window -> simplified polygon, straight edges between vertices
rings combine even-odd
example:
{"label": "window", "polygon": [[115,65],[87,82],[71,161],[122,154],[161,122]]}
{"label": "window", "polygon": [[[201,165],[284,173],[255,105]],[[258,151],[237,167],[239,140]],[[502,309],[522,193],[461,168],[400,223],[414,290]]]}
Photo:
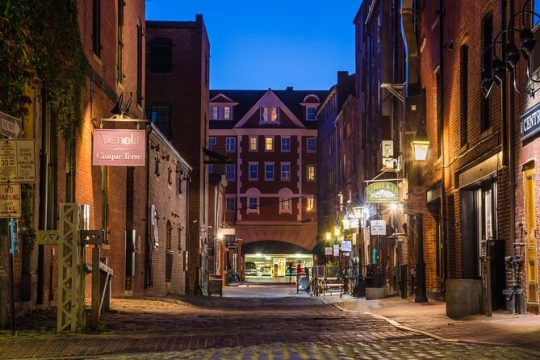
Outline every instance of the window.
{"label": "window", "polygon": [[315,107],[307,107],[306,110],[306,120],[309,121],[316,121],[317,119],[317,108]]}
{"label": "window", "polygon": [[214,146],[217,144],[217,140],[216,137],[209,137],[209,150],[213,150]]}
{"label": "window", "polygon": [[252,151],[257,151],[258,149],[258,138],[255,136],[249,138],[249,150]]}
{"label": "window", "polygon": [[223,107],[223,119],[226,120],[230,120],[231,118],[231,108],[230,106],[227,106]]}
{"label": "window", "polygon": [[307,180],[310,181],[315,181],[316,179],[315,166],[313,165],[308,165],[307,168]]}
{"label": "window", "polygon": [[215,168],[214,164],[209,164],[208,170],[209,168],[209,174],[213,174],[215,172]]}
{"label": "window", "polygon": [[292,211],[292,200],[289,198],[282,198],[284,199],[280,199],[280,214],[283,213],[291,213]]}
{"label": "window", "polygon": [[279,123],[279,108],[275,106],[264,106],[266,107],[261,107],[260,112],[260,122],[263,123]]}
{"label": "window", "polygon": [[306,146],[307,152],[316,152],[316,138],[307,138],[306,142]]}
{"label": "window", "polygon": [[218,118],[218,110],[219,110],[217,106],[211,106],[210,116],[210,120],[217,120]]}
{"label": "window", "polygon": [[235,164],[226,164],[226,179],[229,181],[235,181]]}
{"label": "window", "polygon": [[137,61],[136,96],[137,104],[142,105],[143,96],[142,95],[142,52],[143,42],[142,25],[139,17],[137,20]]}
{"label": "window", "polygon": [[314,210],[315,206],[315,201],[314,196],[310,196],[306,198],[306,211],[310,212]]}
{"label": "window", "polygon": [[289,152],[290,150],[290,137],[281,137],[281,151],[284,152]]}
{"label": "window", "polygon": [[281,179],[282,181],[286,181],[290,180],[290,163],[282,163],[281,166]]}
{"label": "window", "polygon": [[172,179],[172,169],[169,165],[168,167],[168,171],[167,176],[168,174],[167,180],[168,178],[168,184],[171,185],[172,185],[173,180]]}
{"label": "window", "polygon": [[165,104],[153,104],[150,109],[150,116],[151,122],[155,124],[164,135],[169,139],[171,134],[170,117],[170,106]]}
{"label": "window", "polygon": [[101,27],[101,0],[93,0],[92,15],[92,49],[94,54],[98,57],[100,57],[101,47],[100,41],[101,39],[100,33]]}
{"label": "window", "polygon": [[468,45],[465,44],[460,47],[460,116],[461,146],[463,146],[467,143],[468,139],[467,129],[468,127]]}
{"label": "window", "polygon": [[182,195],[182,182],[184,173],[182,169],[177,164],[176,171],[176,180],[177,190],[178,194]]}
{"label": "window", "polygon": [[235,211],[236,209],[236,201],[235,197],[229,196],[226,199],[226,211]]}
{"label": "window", "polygon": [[236,150],[236,138],[232,137],[227,137],[226,140],[226,152],[235,152]]}
{"label": "window", "polygon": [[249,180],[258,180],[258,163],[249,163]]}
{"label": "window", "polygon": [[274,138],[272,137],[265,137],[265,151],[273,151],[274,149],[273,142]]}
{"label": "window", "polygon": [[[493,13],[490,12],[483,17],[482,24],[482,78],[491,77],[492,75],[492,60],[493,50],[491,46],[493,38]],[[482,95],[481,114],[481,131],[484,131],[491,127],[491,98],[489,95],[487,98]]]}
{"label": "window", "polygon": [[158,73],[167,73],[171,72],[172,68],[172,42],[170,39],[162,38],[158,38],[151,41],[150,48],[150,68],[151,72]]}
{"label": "window", "polygon": [[123,34],[124,12],[124,0],[117,0],[117,8],[118,6],[117,13],[117,82],[122,84],[123,78],[123,62],[122,64],[123,56]]}
{"label": "window", "polygon": [[259,202],[258,198],[254,197],[249,197],[248,200],[248,209],[251,210],[258,210]]}
{"label": "window", "polygon": [[274,163],[265,163],[265,180],[274,180]]}

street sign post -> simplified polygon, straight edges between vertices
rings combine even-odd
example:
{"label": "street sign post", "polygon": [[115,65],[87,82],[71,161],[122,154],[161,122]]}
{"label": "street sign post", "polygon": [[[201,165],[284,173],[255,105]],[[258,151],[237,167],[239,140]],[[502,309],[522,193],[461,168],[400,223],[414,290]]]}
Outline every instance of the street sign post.
{"label": "street sign post", "polygon": [[20,184],[0,184],[0,218],[17,218],[21,217],[21,189]]}
{"label": "street sign post", "polygon": [[36,181],[35,143],[33,139],[11,139],[9,140],[0,140],[0,183],[14,182],[19,183],[31,183]]}
{"label": "street sign post", "polygon": [[17,138],[20,134],[22,130],[22,120],[18,118],[9,115],[2,112],[0,112],[0,135],[10,138]]}

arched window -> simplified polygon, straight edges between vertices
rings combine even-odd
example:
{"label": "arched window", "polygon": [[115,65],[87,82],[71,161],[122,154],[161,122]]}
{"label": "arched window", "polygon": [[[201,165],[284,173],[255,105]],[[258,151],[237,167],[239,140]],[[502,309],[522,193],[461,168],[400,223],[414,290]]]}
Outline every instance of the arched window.
{"label": "arched window", "polygon": [[283,188],[278,192],[279,200],[279,214],[290,213],[288,214],[292,213],[292,191],[288,188]]}

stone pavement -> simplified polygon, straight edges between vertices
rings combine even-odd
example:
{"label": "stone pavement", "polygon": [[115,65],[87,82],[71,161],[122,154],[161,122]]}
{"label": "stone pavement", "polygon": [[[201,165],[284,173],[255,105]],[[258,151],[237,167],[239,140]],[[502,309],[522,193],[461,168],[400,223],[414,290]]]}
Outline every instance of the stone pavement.
{"label": "stone pavement", "polygon": [[338,296],[314,298],[304,294],[297,295],[293,286],[266,286],[228,287],[224,297],[201,297],[125,299],[114,299],[112,305],[114,311],[103,316],[102,334],[54,334],[54,312],[39,313],[20,322],[21,333],[15,337],[0,333],[0,359],[55,358],[80,359],[232,359],[416,359],[420,358],[520,359],[539,358],[532,353],[506,346],[456,343],[433,338],[413,330],[403,328],[368,313],[364,310],[382,309],[385,305],[362,304],[362,300],[350,299],[341,302]]}
{"label": "stone pavement", "polygon": [[493,312],[493,316],[477,315],[458,320],[449,319],[445,314],[445,302],[430,300],[426,303],[416,303],[411,299],[406,300],[396,297],[379,300],[371,300],[347,298],[338,306],[344,310],[354,313],[370,314],[392,320],[404,326],[426,332],[435,337],[459,341],[465,341],[482,343],[503,344],[531,349],[540,353],[540,316],[535,314],[523,315],[514,315],[504,311]]}

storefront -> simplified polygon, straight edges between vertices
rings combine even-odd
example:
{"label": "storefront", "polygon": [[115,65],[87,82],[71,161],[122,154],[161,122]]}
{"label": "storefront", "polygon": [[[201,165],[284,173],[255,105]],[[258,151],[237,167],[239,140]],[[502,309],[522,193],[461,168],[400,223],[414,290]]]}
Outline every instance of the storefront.
{"label": "storefront", "polygon": [[298,263],[304,269],[313,267],[313,255],[309,252],[294,245],[278,242],[260,242],[245,245],[245,254],[244,275],[245,281],[258,282],[284,282],[289,281],[289,277],[296,277]]}

